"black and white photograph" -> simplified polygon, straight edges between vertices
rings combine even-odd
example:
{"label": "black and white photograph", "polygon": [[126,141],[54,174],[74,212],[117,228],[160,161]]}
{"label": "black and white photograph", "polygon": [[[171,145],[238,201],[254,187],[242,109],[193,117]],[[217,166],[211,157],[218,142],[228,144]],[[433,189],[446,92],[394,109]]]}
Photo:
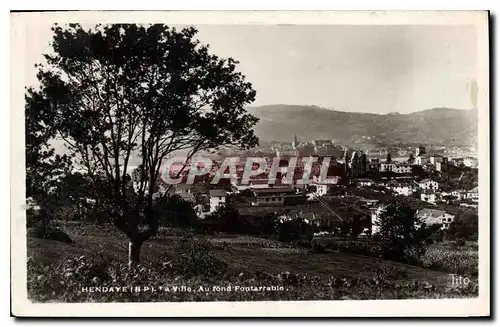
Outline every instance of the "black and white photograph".
{"label": "black and white photograph", "polygon": [[11,69],[19,69],[12,78],[11,213],[12,313],[17,316],[168,316],[173,315],[262,316],[488,315],[490,290],[490,212],[488,11],[465,11],[461,12],[292,12],[190,13],[39,12],[11,13]]}

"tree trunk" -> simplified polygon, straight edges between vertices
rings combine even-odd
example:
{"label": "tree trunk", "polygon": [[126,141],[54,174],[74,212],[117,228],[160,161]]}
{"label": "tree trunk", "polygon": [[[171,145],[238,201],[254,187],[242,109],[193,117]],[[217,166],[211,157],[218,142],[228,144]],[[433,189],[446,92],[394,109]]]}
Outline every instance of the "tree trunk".
{"label": "tree trunk", "polygon": [[129,267],[135,266],[139,264],[140,260],[140,251],[142,244],[143,243],[136,240],[130,240],[129,243]]}

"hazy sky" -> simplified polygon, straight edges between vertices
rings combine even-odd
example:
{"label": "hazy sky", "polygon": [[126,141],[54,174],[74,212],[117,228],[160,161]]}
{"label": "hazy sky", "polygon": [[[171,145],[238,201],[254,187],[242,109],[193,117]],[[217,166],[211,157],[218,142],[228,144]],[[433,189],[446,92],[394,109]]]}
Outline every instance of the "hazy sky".
{"label": "hazy sky", "polygon": [[[211,45],[212,52],[222,57],[232,57],[240,62],[238,69],[245,74],[257,92],[255,105],[278,104],[298,104],[323,106],[339,110],[380,113],[398,112],[405,113],[438,107],[448,107],[460,109],[472,109],[476,76],[476,31],[473,27],[459,26],[310,26],[200,25],[198,39]],[[27,84],[35,83],[33,64],[42,61],[41,53],[49,51],[48,43],[51,37],[50,27],[38,26],[30,32],[27,42],[28,48]]]}

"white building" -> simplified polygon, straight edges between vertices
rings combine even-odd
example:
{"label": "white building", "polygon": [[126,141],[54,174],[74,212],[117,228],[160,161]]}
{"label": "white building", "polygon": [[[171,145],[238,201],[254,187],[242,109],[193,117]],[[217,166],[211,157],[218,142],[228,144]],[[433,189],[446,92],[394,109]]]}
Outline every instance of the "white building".
{"label": "white building", "polygon": [[382,162],[381,164],[380,162],[380,169],[379,167],[380,172],[393,172],[395,167],[396,167],[396,164],[391,162],[390,163],[386,162]]}
{"label": "white building", "polygon": [[313,180],[312,178],[313,183],[325,184],[336,185],[340,181],[341,177],[339,176],[328,176],[323,180],[321,180],[319,176],[317,176],[313,175]]}
{"label": "white building", "polygon": [[321,196],[322,196],[328,193],[328,191],[336,185],[337,185],[341,177],[337,176],[330,176],[326,178],[322,181],[319,177],[313,175],[313,179],[312,183],[316,188],[316,195]]}
{"label": "white building", "polygon": [[437,202],[437,198],[438,198],[437,194],[433,192],[425,192],[421,193],[421,200],[426,202],[434,204]]}
{"label": "white building", "polygon": [[409,184],[398,184],[398,185],[391,187],[391,190],[395,192],[399,195],[407,196],[411,196],[413,193],[413,187]]}
{"label": "white building", "polygon": [[396,164],[392,169],[393,172],[400,174],[407,174],[412,173],[412,165],[408,164]]}
{"label": "white building", "polygon": [[436,171],[440,171],[441,172],[446,170],[446,164],[444,162],[438,161],[435,165]]}
{"label": "white building", "polygon": [[466,198],[467,196],[467,192],[463,190],[455,190],[451,192],[451,195],[455,197],[459,200],[462,200]]}
{"label": "white building", "polygon": [[428,226],[437,224],[441,225],[441,229],[448,229],[450,225],[454,220],[454,215],[449,214],[442,210],[430,209],[423,209],[417,212],[417,217],[421,219],[423,223],[424,223]]}
{"label": "white building", "polygon": [[300,156],[300,153],[298,149],[281,149],[276,151],[276,157],[283,157],[287,156],[292,157],[296,157]]}
{"label": "white building", "polygon": [[421,166],[426,164],[429,163],[429,156],[425,154],[420,154],[422,155],[418,155],[415,159],[415,164]]}
{"label": "white building", "polygon": [[354,181],[359,185],[357,186],[365,187],[369,187],[374,185],[376,183],[372,180],[367,178],[361,178]]}
{"label": "white building", "polygon": [[228,195],[226,190],[220,189],[214,189],[209,191],[210,197],[210,212],[214,212],[220,205],[224,205],[226,203],[227,195]]}
{"label": "white building", "polygon": [[437,162],[443,162],[443,156],[442,156],[438,154],[433,154],[429,156],[429,162],[434,165],[436,165]]}
{"label": "white building", "polygon": [[422,179],[418,184],[421,189],[426,190],[436,190],[439,188],[439,184],[437,182],[430,179]]}
{"label": "white building", "polygon": [[273,206],[277,205],[284,206],[284,200],[287,195],[294,195],[296,192],[294,188],[290,187],[272,187],[274,188],[260,189],[254,189],[253,191],[255,199],[251,202],[253,206]]}
{"label": "white building", "polygon": [[478,202],[479,198],[478,187],[476,187],[472,189],[468,191],[467,191],[466,195],[467,199],[469,199],[475,202]]}
{"label": "white building", "polygon": [[331,185],[327,184],[314,184],[314,185],[316,188],[316,195],[321,196],[326,195],[331,187]]}
{"label": "white building", "polygon": [[472,168],[477,168],[478,164],[478,162],[476,158],[472,157],[465,157],[463,160],[463,162],[464,166]]}

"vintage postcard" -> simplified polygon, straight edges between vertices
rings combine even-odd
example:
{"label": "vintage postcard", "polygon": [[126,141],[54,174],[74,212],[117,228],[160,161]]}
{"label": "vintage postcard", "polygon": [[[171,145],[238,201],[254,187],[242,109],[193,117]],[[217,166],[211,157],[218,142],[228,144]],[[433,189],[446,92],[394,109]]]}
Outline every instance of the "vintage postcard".
{"label": "vintage postcard", "polygon": [[19,317],[263,317],[490,316],[489,15],[487,11],[341,12],[96,12],[11,12],[11,223],[12,315]]}

